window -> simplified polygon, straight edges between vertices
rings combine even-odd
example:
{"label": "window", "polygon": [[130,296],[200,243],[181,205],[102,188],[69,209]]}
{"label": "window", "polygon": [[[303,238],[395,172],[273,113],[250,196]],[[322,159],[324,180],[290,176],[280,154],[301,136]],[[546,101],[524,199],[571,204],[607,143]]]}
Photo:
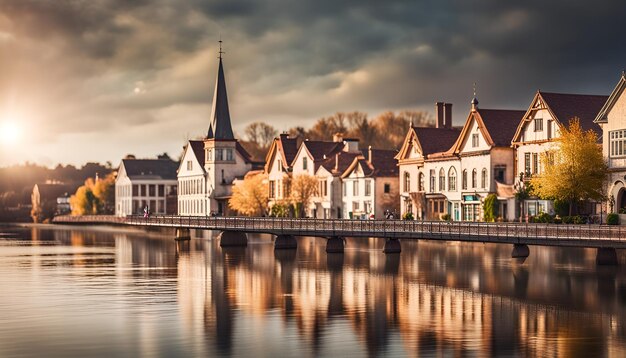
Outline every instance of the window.
{"label": "window", "polygon": [[150,185],[149,186],[149,196],[156,196],[156,186],[152,184]]}
{"label": "window", "polygon": [[424,186],[425,188],[424,181],[424,175],[421,171],[419,174],[419,191],[422,192],[424,191]]}
{"label": "window", "polygon": [[474,147],[474,148],[479,146],[479,138],[478,133],[474,133],[473,135],[472,133],[472,147]]}
{"label": "window", "polygon": [[551,120],[548,120],[547,123],[547,139],[551,139],[552,137],[552,131],[553,123],[555,123]]}
{"label": "window", "polygon": [[365,196],[371,196],[371,180],[366,180],[365,183]]}
{"label": "window", "polygon": [[612,157],[626,156],[626,130],[618,130],[616,131],[611,131],[609,134],[610,141],[609,152],[609,156]]}
{"label": "window", "polygon": [[216,161],[223,161],[223,149],[216,149]]}
{"label": "window", "polygon": [[435,180],[436,182],[435,175],[435,170],[430,169],[430,183],[429,190],[430,192],[434,192],[435,190]]}
{"label": "window", "polygon": [[497,182],[504,183],[505,183],[506,166],[498,165],[497,164],[494,168],[494,178]]}
{"label": "window", "polygon": [[282,165],[282,160],[280,159],[279,158],[277,166],[279,171],[282,171],[283,166]]}
{"label": "window", "polygon": [[228,161],[232,161],[234,160],[233,155],[233,150],[231,149],[226,149],[226,160]]}
{"label": "window", "polygon": [[327,180],[325,179],[321,179],[323,180],[319,180],[319,189],[318,187],[319,196],[324,197],[328,196],[327,195]]}
{"label": "window", "polygon": [[440,168],[439,175],[439,191],[445,191],[445,173],[443,168]]}
{"label": "window", "polygon": [[354,180],[356,181],[353,181],[353,196],[358,196],[359,194],[359,192],[358,181]]}
{"label": "window", "polygon": [[143,185],[139,186],[141,187],[141,196],[146,196],[147,194],[147,185]]}
{"label": "window", "polygon": [[359,210],[359,202],[355,201],[353,201],[352,206],[353,212],[355,212]]}
{"label": "window", "polygon": [[477,170],[475,169],[473,169],[472,174],[472,188],[476,188],[477,186]]}
{"label": "window", "polygon": [[211,149],[207,149],[206,154],[206,161],[210,161],[213,160],[213,150]]}
{"label": "window", "polygon": [[166,196],[165,195],[164,185],[160,184],[162,185],[158,185],[158,196],[162,197]]}
{"label": "window", "polygon": [[385,183],[384,186],[384,192],[385,194],[389,194],[390,192],[390,185],[389,183]]}
{"label": "window", "polygon": [[187,170],[189,171],[193,170],[193,163],[190,159],[188,162],[187,160]]}
{"label": "window", "polygon": [[468,182],[467,174],[467,170],[463,170],[462,175],[462,189],[465,190],[467,189],[467,180]]}
{"label": "window", "polygon": [[139,186],[135,184],[136,185],[132,185],[132,196],[139,196]]}
{"label": "window", "polygon": [[543,119],[541,118],[535,118],[534,121],[534,131],[536,132],[543,131]]}
{"label": "window", "polygon": [[404,192],[410,192],[410,174],[409,172],[405,172],[404,175]]}
{"label": "window", "polygon": [[275,186],[276,182],[272,180],[270,180],[269,183],[269,198],[275,198]]}
{"label": "window", "polygon": [[448,190],[451,191],[456,191],[456,170],[454,167],[450,167],[449,171],[448,172]]}
{"label": "window", "polygon": [[303,157],[302,165],[302,169],[307,171],[308,165],[307,157]]}
{"label": "window", "polygon": [[345,182],[343,182],[343,195],[344,197],[347,196],[347,183]]}
{"label": "window", "polygon": [[482,169],[481,180],[482,188],[485,189],[487,188],[487,169],[485,168]]}
{"label": "window", "polygon": [[530,176],[531,172],[531,154],[529,153],[525,153],[525,170],[524,172],[526,176]]}
{"label": "window", "polygon": [[364,211],[368,214],[370,214],[372,211],[372,205],[371,201],[365,201],[364,204]]}
{"label": "window", "polygon": [[221,181],[223,185],[224,183],[225,185],[226,181],[224,173],[224,169],[222,169],[221,172]]}
{"label": "window", "polygon": [[533,174],[535,174],[539,173],[539,155],[536,154],[538,153],[533,153]]}

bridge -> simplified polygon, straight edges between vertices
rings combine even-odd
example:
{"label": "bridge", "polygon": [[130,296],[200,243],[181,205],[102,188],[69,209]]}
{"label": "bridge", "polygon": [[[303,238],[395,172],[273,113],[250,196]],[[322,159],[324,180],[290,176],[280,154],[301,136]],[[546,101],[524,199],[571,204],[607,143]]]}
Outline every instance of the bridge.
{"label": "bridge", "polygon": [[385,220],[320,219],[300,218],[246,217],[175,216],[167,215],[152,215],[148,218],[137,216],[118,217],[110,216],[58,216],[52,222],[63,224],[113,224],[143,227],[165,227],[176,228],[176,240],[186,240],[190,238],[189,229],[200,229],[221,231],[219,237],[221,246],[247,246],[247,233],[262,233],[275,235],[275,249],[294,249],[298,247],[294,236],[313,236],[327,239],[326,252],[331,253],[343,253],[345,244],[345,237],[365,238],[376,237],[387,239],[382,252],[389,253],[399,253],[401,249],[400,240],[417,240],[421,239],[451,241],[513,244],[512,258],[524,258],[529,256],[528,245],[597,248],[597,264],[617,264],[616,249],[626,249],[626,230],[619,226],[590,224],[584,225],[505,223]]}

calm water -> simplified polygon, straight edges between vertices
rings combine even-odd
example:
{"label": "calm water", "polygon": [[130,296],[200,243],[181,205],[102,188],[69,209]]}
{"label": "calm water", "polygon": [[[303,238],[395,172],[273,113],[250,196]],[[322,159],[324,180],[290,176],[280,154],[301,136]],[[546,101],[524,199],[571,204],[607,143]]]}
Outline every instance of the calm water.
{"label": "calm water", "polygon": [[221,249],[208,232],[179,248],[170,236],[154,233],[126,232],[103,228],[0,227],[0,357],[27,356],[66,357],[89,356],[114,357],[227,356],[277,357],[344,356],[626,356],[626,258],[620,255],[621,268],[595,268],[595,250],[531,247],[531,256],[523,263],[510,259],[511,246],[404,241],[402,255],[383,255],[381,239],[348,240],[345,255],[326,255],[323,239],[300,238],[297,251],[275,253],[269,236],[251,236],[247,249]]}

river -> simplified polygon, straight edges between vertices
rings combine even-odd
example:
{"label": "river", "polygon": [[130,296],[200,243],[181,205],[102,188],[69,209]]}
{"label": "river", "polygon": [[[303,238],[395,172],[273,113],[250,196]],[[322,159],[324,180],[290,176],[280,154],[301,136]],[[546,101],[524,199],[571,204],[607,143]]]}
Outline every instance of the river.
{"label": "river", "polygon": [[348,239],[345,254],[325,254],[325,239],[299,237],[297,250],[275,252],[269,235],[250,235],[248,248],[221,249],[211,232],[194,232],[194,240],[177,245],[172,235],[101,227],[0,226],[0,357],[165,357],[230,356],[244,357],[377,356],[626,356],[626,256],[618,251],[621,267],[596,267],[594,249],[531,247],[530,256],[523,262],[510,258],[511,245],[402,240],[402,254],[383,255],[381,239]]}

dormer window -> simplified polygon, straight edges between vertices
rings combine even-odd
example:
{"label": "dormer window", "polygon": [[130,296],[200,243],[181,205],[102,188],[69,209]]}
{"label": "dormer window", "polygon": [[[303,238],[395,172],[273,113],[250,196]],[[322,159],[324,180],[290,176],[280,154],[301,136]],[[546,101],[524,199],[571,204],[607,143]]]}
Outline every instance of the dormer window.
{"label": "dormer window", "polygon": [[474,148],[479,146],[479,140],[478,133],[474,133],[473,135],[472,133],[472,147]]}
{"label": "dormer window", "polygon": [[536,132],[543,131],[543,119],[541,118],[535,118],[534,121],[534,131]]}

